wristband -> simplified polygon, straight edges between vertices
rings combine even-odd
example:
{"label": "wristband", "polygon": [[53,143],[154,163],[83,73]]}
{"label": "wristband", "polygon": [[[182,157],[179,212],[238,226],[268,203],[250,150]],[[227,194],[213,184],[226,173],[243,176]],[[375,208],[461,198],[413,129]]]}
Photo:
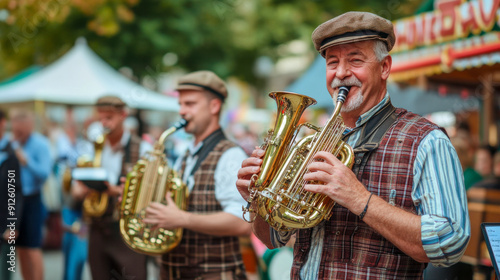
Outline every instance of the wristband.
{"label": "wristband", "polygon": [[360,220],[362,220],[366,213],[368,208],[369,202],[373,194],[374,193],[370,193],[370,195],[365,207],[363,211],[359,216]]}

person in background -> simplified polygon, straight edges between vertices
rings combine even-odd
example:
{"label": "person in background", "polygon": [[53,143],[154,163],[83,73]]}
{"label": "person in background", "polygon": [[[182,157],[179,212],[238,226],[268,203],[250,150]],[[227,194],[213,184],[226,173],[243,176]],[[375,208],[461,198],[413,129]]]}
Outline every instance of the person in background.
{"label": "person in background", "polygon": [[20,108],[15,108],[9,111],[9,115],[12,127],[12,134],[11,145],[15,152],[21,166],[21,179],[23,186],[22,190],[23,194],[23,208],[18,210],[22,213],[19,231],[19,236],[16,242],[21,270],[24,279],[43,279],[44,271],[43,260],[43,256],[41,248],[42,242],[42,231],[47,212],[42,201],[42,187],[52,170],[53,164],[53,160],[51,156],[49,140],[44,136],[34,131],[35,125],[34,114],[30,111]]}
{"label": "person in background", "polygon": [[[88,241],[88,258],[93,280],[106,280],[114,278],[122,278],[147,279],[146,255],[135,252],[126,245],[120,233],[117,207],[118,197],[122,195],[123,187],[122,180],[144,153],[152,149],[151,145],[132,134],[124,128],[124,122],[128,114],[126,103],[118,97],[113,95],[107,95],[99,98],[96,103],[97,118],[100,123],[95,126],[90,125],[88,129],[88,135],[101,134],[105,135],[105,141],[102,150],[101,167],[107,170],[108,176],[107,188],[106,192],[109,198],[107,211],[100,217],[90,217],[90,225]],[[89,188],[80,181],[74,181],[72,189],[73,198],[82,201],[89,192]]]}
{"label": "person in background", "polygon": [[[491,174],[484,176],[482,180],[474,184],[471,188],[478,188],[491,189],[500,190],[500,150],[496,151],[491,160],[488,157],[488,151],[490,150],[489,146],[485,146],[483,149],[482,155],[478,154],[478,158],[482,159],[486,161],[490,160],[491,164]],[[487,167],[485,163],[483,167],[484,173],[486,174]],[[479,163],[478,166],[482,166]]]}
{"label": "person in background", "polygon": [[453,134],[450,138],[451,142],[455,149],[459,158],[462,168],[464,177],[464,181],[465,189],[468,190],[473,185],[478,182],[482,180],[482,176],[474,169],[474,156],[476,144],[475,145],[474,137],[472,137],[469,125],[463,121],[459,121],[456,126]]}
{"label": "person in background", "polygon": [[[347,12],[323,23],[314,30],[312,37],[315,47],[326,60],[327,89],[335,102],[341,86],[351,87],[340,113],[346,126],[342,139],[354,149],[354,165],[352,170],[346,166],[330,152],[320,151],[313,155],[313,161],[307,166],[308,172],[302,177],[305,181],[304,190],[325,195],[336,202],[331,218],[312,228],[287,232],[275,230],[259,215],[252,225],[254,233],[270,248],[283,247],[295,232],[294,257],[291,273],[291,279],[421,279],[427,263],[433,263],[439,266],[449,266],[459,261],[465,250],[470,237],[470,224],[462,172],[458,157],[446,134],[436,125],[423,118],[404,109],[393,107],[387,88],[392,62],[389,52],[395,42],[394,28],[391,22],[375,14],[363,12]],[[259,172],[264,151],[256,148],[249,159],[244,161],[238,175],[237,187],[244,198],[248,200],[251,177]],[[252,209],[258,208],[252,200]]]}
{"label": "person in background", "polygon": [[481,181],[482,177],[478,172],[474,170],[473,165],[473,158],[474,154],[472,146],[468,138],[457,136],[450,139],[455,149],[459,158],[462,167],[464,178],[464,184],[466,191],[473,185],[478,182]]}
{"label": "person in background", "polygon": [[208,71],[197,71],[179,78],[177,89],[179,93],[180,116],[188,122],[185,131],[195,137],[185,154],[179,158],[175,164],[174,169],[179,170],[179,175],[189,188],[188,211],[180,210],[171,199],[170,194],[166,196],[168,204],[153,203],[147,208],[144,222],[170,230],[183,227],[183,235],[179,245],[162,256],[161,279],[246,279],[245,270],[240,249],[239,236],[249,236],[251,226],[242,219],[241,210],[245,203],[234,187],[239,163],[247,157],[243,150],[227,139],[220,126],[220,116],[223,104],[228,94],[225,84],[215,73]]}
{"label": "person in background", "polygon": [[493,169],[493,158],[495,151],[495,150],[492,146],[485,144],[486,145],[482,145],[476,150],[474,158],[474,167],[475,171],[479,173],[482,177],[483,178],[485,178],[491,175],[492,175]]}
{"label": "person in background", "polygon": [[[6,133],[7,118],[5,112],[0,110],[0,202],[0,233],[2,234],[0,238],[0,251],[5,260],[0,263],[0,279],[10,280],[14,270],[15,272],[16,256],[15,248],[16,246],[16,238],[18,234],[19,225],[21,221],[21,211],[23,204],[22,185],[20,171],[20,165]],[[14,258],[14,262],[10,263],[12,255]],[[10,250],[14,247],[14,251]]]}
{"label": "person in background", "polygon": [[[473,162],[472,167],[468,167],[464,169],[464,177],[465,189],[468,190],[473,186],[477,186],[484,183],[484,180],[487,179],[486,182],[488,186],[493,170],[493,162],[494,148],[489,145],[481,145],[474,151],[473,158]],[[467,139],[462,139],[458,140],[452,140],[460,157],[460,150],[461,152],[460,143],[464,145],[469,143]]]}

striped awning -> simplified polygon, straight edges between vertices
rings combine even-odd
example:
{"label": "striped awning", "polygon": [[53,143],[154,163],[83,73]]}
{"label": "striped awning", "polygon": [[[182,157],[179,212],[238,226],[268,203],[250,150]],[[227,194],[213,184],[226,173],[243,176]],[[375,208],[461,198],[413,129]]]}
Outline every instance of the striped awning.
{"label": "striped awning", "polygon": [[395,82],[402,81],[418,77],[423,75],[428,76],[456,71],[464,71],[469,69],[478,68],[486,65],[490,66],[500,62],[500,33],[496,32],[491,32],[484,35],[459,40],[452,42],[420,48],[408,51],[391,54],[393,61],[390,79]]}

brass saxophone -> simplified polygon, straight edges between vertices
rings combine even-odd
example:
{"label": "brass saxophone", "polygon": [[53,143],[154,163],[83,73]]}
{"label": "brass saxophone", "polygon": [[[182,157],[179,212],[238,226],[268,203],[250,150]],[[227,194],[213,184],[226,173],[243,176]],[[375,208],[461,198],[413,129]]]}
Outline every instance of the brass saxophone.
{"label": "brass saxophone", "polygon": [[173,200],[179,208],[185,210],[187,206],[188,189],[174,170],[168,166],[167,160],[164,151],[164,141],[171,134],[187,125],[187,121],[182,120],[162,133],[159,139],[155,144],[153,150],[149,152],[136,163],[132,171],[128,173],[122,198],[120,210],[120,229],[121,235],[127,245],[136,252],[152,255],[161,255],[171,250],[177,246],[182,237],[182,228],[171,230],[166,230],[162,228],[152,229],[151,225],[143,223],[142,220],[145,214],[145,208],[152,202],[157,202],[166,203],[165,198],[167,191],[171,191]]}
{"label": "brass saxophone", "polygon": [[[104,192],[100,192],[95,190],[90,190],[86,196],[83,202],[83,208],[84,214],[88,217],[99,217],[103,215],[108,207],[108,194]],[[105,138],[106,138],[105,134],[100,134],[94,142],[94,157],[92,161],[85,160],[84,157],[78,159],[77,166],[82,167],[100,167],[102,159],[102,151],[104,146]]]}
{"label": "brass saxophone", "polygon": [[[260,173],[253,176],[249,188],[250,194],[248,206],[243,209],[243,217],[246,221],[245,212],[254,212],[264,219],[274,229],[284,231],[313,227],[323,220],[329,219],[335,203],[327,196],[306,191],[302,188],[306,182],[302,179],[314,155],[320,151],[330,151],[345,165],[351,169],[354,161],[354,154],[352,149],[348,144],[341,140],[345,127],[340,111],[350,88],[340,87],[334,112],[324,127],[320,128],[308,123],[298,125],[298,121],[307,107],[316,103],[314,99],[307,96],[288,92],[272,92],[268,95],[277,101],[278,111],[274,129],[269,131],[262,148],[266,150],[263,160]],[[314,130],[314,134],[305,137],[296,143],[295,139],[302,125]],[[257,209],[250,209],[251,203],[257,199]]]}

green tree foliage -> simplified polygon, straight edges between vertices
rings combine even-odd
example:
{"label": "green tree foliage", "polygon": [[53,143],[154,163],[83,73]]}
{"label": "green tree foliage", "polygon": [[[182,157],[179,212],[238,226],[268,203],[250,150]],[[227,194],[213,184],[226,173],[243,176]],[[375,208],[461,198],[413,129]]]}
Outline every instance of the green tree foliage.
{"label": "green tree foliage", "polygon": [[[212,70],[224,77],[237,76],[249,82],[257,82],[253,71],[255,60],[261,56],[267,56],[275,60],[286,54],[280,53],[277,47],[292,40],[306,40],[314,51],[309,36],[318,24],[347,10],[361,10],[373,12],[392,20],[412,14],[421,0],[362,1],[358,0],[345,1],[295,0],[81,0],[8,0],[0,2],[0,8],[5,16],[3,22],[0,15],[0,78],[6,78],[33,64],[45,65],[55,60],[71,48],[78,37],[85,36],[91,48],[115,68],[125,66],[131,68],[138,77],[152,76],[176,66],[189,71],[203,69]],[[166,53],[174,54],[178,62],[174,65],[162,63]]]}

